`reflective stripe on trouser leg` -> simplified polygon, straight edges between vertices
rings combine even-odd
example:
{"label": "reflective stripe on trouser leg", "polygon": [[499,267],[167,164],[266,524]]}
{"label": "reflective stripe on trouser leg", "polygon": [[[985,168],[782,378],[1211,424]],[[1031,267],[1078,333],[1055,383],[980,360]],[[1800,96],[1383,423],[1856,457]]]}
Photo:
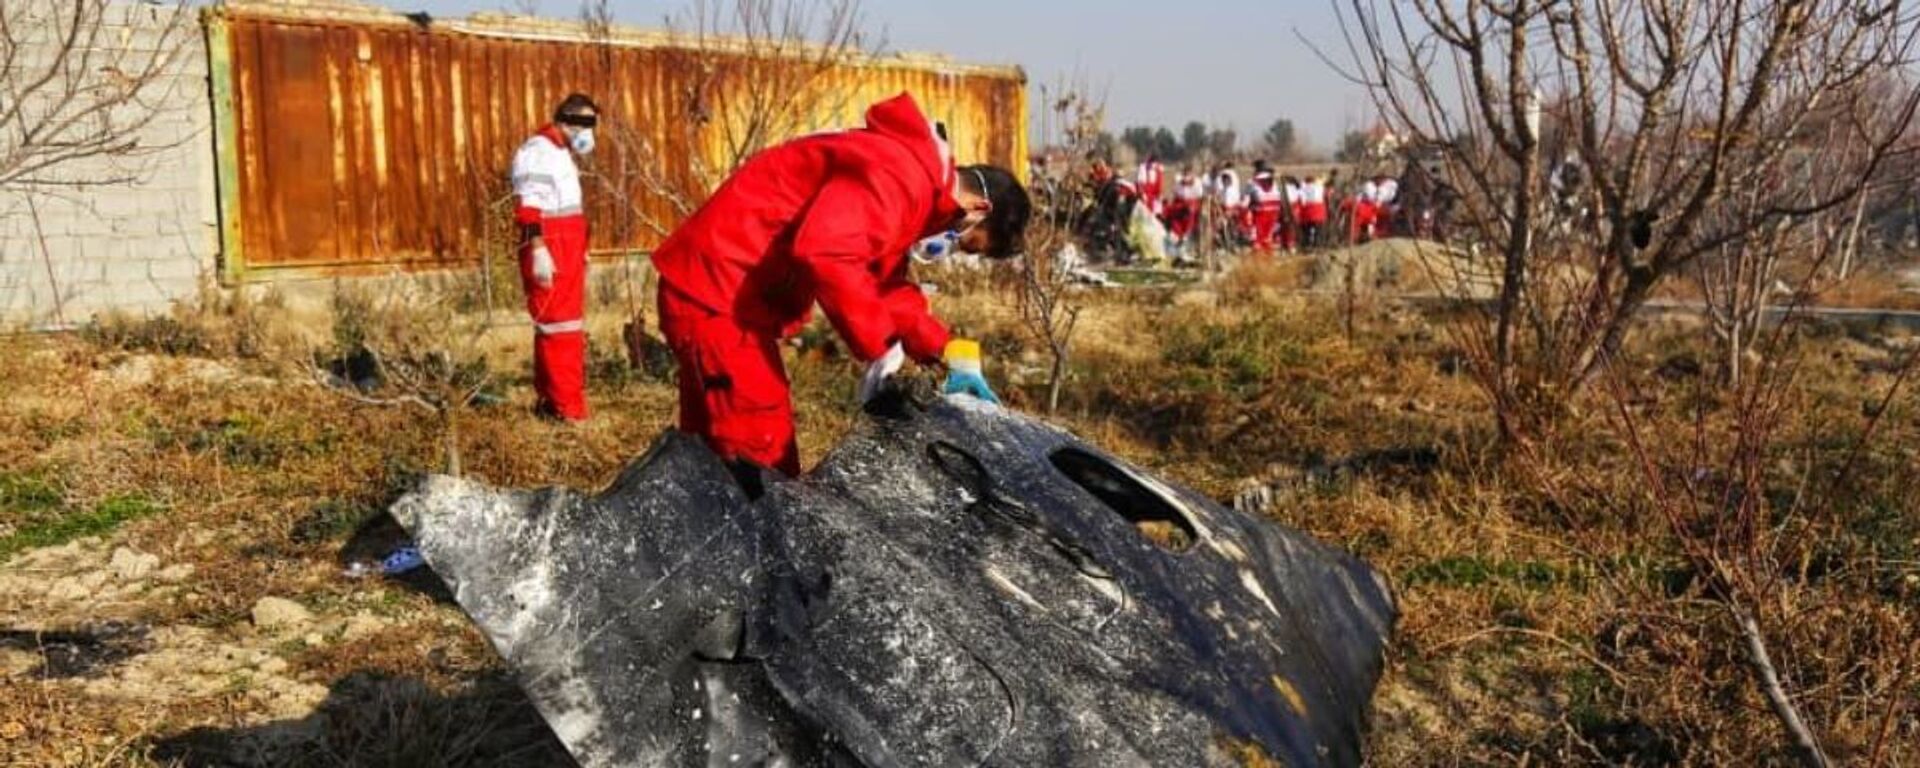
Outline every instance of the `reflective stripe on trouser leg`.
{"label": "reflective stripe on trouser leg", "polygon": [[543,237],[555,264],[555,274],[550,285],[541,285],[533,278],[527,249],[523,248],[521,261],[523,284],[527,294],[527,308],[535,330],[534,341],[535,387],[540,400],[556,414],[569,420],[582,420],[589,416],[585,388],[586,335],[584,331],[584,316],[587,242],[584,218],[576,217],[550,218],[543,222]]}
{"label": "reflective stripe on trouser leg", "polygon": [[584,332],[537,334],[534,340],[535,389],[540,399],[558,415],[569,420],[584,420],[589,414],[585,391],[585,378],[586,336]]}

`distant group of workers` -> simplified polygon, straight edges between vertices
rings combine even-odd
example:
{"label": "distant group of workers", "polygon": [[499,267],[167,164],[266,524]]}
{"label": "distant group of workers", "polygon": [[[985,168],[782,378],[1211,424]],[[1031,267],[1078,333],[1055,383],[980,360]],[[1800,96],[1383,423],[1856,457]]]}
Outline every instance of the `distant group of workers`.
{"label": "distant group of workers", "polygon": [[[1230,240],[1229,245],[1246,244],[1258,253],[1288,252],[1341,242],[1356,245],[1389,234],[1400,196],[1398,178],[1379,173],[1349,188],[1340,185],[1338,170],[1301,177],[1278,175],[1265,160],[1255,161],[1250,179],[1244,183],[1232,164],[1218,164],[1205,177],[1182,165],[1169,188],[1165,183],[1167,170],[1155,155],[1149,154],[1136,168],[1131,178],[1119,175],[1102,158],[1094,157],[1089,170],[1096,187],[1113,184],[1124,198],[1134,199],[1163,222],[1176,249],[1191,242],[1205,224],[1211,202],[1216,235]],[[1328,231],[1335,213],[1345,232]]]}
{"label": "distant group of workers", "polygon": [[[911,96],[904,93],[869,107],[863,128],[805,136],[759,152],[748,160],[655,250],[660,330],[678,363],[679,428],[700,437],[744,479],[764,468],[795,476],[800,470],[789,384],[777,343],[807,326],[814,305],[820,306],[855,358],[868,365],[858,397],[867,401],[909,360],[946,369],[945,392],[998,402],[982,373],[979,343],[951,337],[908,272],[911,252],[928,240],[994,259],[1018,254],[1032,206],[1024,186],[1006,168],[955,164],[944,126],[928,118]],[[585,308],[588,232],[577,158],[593,152],[600,109],[588,96],[574,93],[559,103],[551,120],[524,143],[513,158],[511,176],[521,237],[519,261],[534,333],[535,387],[540,414],[570,423],[587,420]]]}

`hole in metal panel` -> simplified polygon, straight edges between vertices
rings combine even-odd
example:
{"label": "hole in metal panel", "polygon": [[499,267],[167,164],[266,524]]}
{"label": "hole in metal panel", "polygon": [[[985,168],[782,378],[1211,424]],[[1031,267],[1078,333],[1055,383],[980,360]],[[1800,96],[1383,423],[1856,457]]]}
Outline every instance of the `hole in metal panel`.
{"label": "hole in metal panel", "polygon": [[1184,552],[1200,539],[1198,529],[1179,503],[1142,481],[1132,472],[1098,455],[1076,448],[1069,447],[1056,450],[1049,457],[1055,468],[1129,522],[1150,542],[1161,549],[1173,552]]}

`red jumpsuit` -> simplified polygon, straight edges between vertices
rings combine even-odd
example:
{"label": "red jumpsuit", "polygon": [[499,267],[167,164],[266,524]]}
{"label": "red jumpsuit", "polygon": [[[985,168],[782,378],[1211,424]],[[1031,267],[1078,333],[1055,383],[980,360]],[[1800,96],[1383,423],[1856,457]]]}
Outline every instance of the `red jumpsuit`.
{"label": "red jumpsuit", "polygon": [[1353,244],[1368,242],[1374,238],[1374,232],[1379,210],[1377,203],[1377,186],[1372,180],[1362,184],[1356,194],[1346,200],[1343,205],[1350,215],[1350,229],[1348,235],[1348,243]]}
{"label": "red jumpsuit", "polygon": [[1326,185],[1320,181],[1311,179],[1301,184],[1298,220],[1300,235],[1308,247],[1316,247],[1320,245],[1320,232],[1326,223],[1328,214]]}
{"label": "red jumpsuit", "polygon": [[962,212],[953,195],[954,167],[947,145],[908,94],[872,105],[864,128],[800,138],[759,153],[738,170],[651,257],[660,275],[659,301],[662,331],[679,364],[680,428],[703,437],[724,460],[749,462],[797,475],[800,468],[789,387],[776,342],[804,327],[816,301],[859,361],[876,360],[896,342],[916,361],[939,361],[949,333],[928,311],[928,303],[908,274],[908,250],[921,239],[944,230]]}
{"label": "red jumpsuit", "polygon": [[1275,181],[1271,174],[1263,173],[1255,176],[1250,191],[1253,223],[1254,247],[1258,252],[1271,253],[1274,249],[1273,235],[1279,224],[1284,197],[1283,190]]}
{"label": "red jumpsuit", "polygon": [[551,285],[542,287],[534,277],[531,238],[525,238],[519,249],[519,264],[530,315],[534,324],[534,355],[535,387],[541,408],[563,419],[579,422],[590,415],[585,392],[586,339],[584,313],[588,233],[578,172],[563,134],[557,126],[547,125],[522,145],[514,157],[511,175],[516,197],[515,222],[524,228],[536,225],[555,266]]}
{"label": "red jumpsuit", "polygon": [[1164,166],[1155,160],[1141,163],[1136,172],[1135,183],[1142,201],[1146,203],[1150,212],[1160,217],[1164,212],[1161,196],[1164,188]]}
{"label": "red jumpsuit", "polygon": [[1172,203],[1169,207],[1167,217],[1169,232],[1176,241],[1185,242],[1198,222],[1205,193],[1205,185],[1197,178],[1187,173],[1177,177]]}

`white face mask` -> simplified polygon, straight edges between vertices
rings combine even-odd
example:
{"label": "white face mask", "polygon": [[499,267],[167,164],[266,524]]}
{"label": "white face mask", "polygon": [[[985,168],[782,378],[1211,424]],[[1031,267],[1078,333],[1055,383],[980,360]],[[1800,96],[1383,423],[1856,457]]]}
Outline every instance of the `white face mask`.
{"label": "white face mask", "polygon": [[923,239],[914,245],[910,252],[914,260],[923,263],[934,263],[945,259],[956,251],[959,232],[952,230]]}
{"label": "white face mask", "polygon": [[595,146],[595,142],[592,128],[581,128],[574,132],[570,140],[570,145],[575,152],[583,156],[591,154]]}

